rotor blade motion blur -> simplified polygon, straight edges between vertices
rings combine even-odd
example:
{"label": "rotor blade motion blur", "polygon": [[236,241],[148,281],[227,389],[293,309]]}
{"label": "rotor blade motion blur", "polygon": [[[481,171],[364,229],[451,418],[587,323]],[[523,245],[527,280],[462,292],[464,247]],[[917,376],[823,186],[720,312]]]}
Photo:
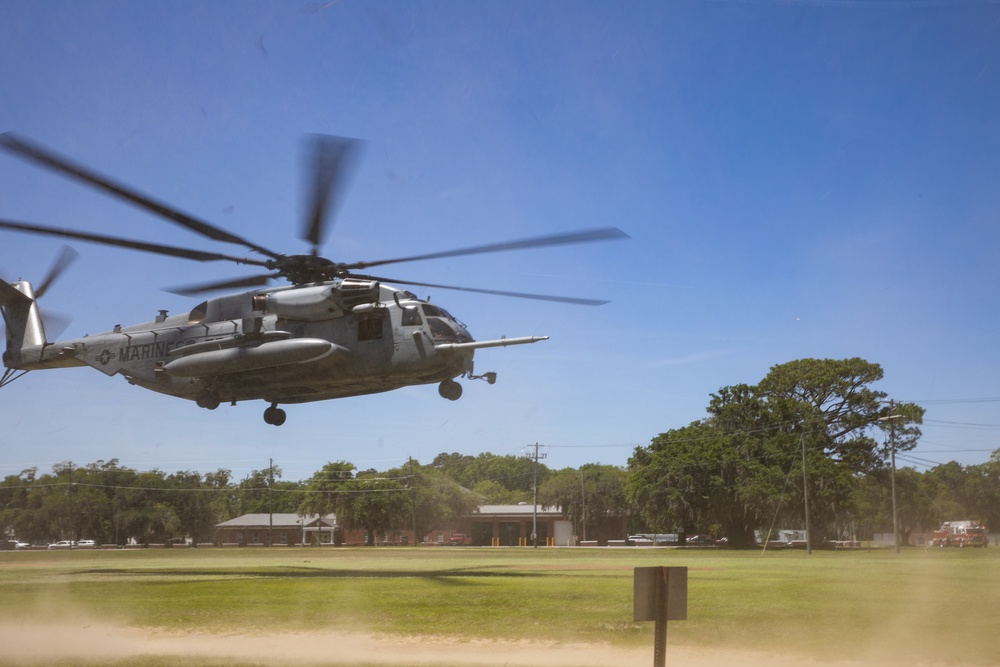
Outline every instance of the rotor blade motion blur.
{"label": "rotor blade motion blur", "polygon": [[[341,262],[320,255],[319,250],[329,229],[363,143],[356,139],[326,135],[312,135],[306,139],[303,181],[305,200],[301,236],[311,246],[306,253],[277,253],[181,211],[32,142],[9,132],[0,134],[0,149],[126,201],[212,240],[241,245],[265,256],[256,259],[68,229],[0,219],[0,229],[61,237],[197,261],[224,261],[261,267],[270,272],[261,275],[223,280],[180,287],[172,291],[181,294],[195,294],[231,288],[258,287],[280,277],[297,286],[366,277],[353,272],[386,265],[604,241],[628,239],[628,235],[616,226],[566,232],[372,261]],[[607,302],[602,300],[452,286],[413,281],[384,280],[400,284],[583,305],[599,305]],[[43,291],[61,269],[40,285]]]}
{"label": "rotor blade motion blur", "polygon": [[361,147],[361,141],[349,138],[317,134],[310,137],[306,147],[307,154],[306,161],[307,172],[305,182],[309,185],[307,208],[307,216],[304,222],[301,237],[312,245],[312,253],[316,255],[323,242],[323,238],[346,183],[346,179],[354,169],[355,159]]}
{"label": "rotor blade motion blur", "polygon": [[355,278],[364,279],[396,284],[435,288],[517,298],[592,306],[603,305],[610,302],[606,300],[600,300],[561,296],[484,289],[445,285],[413,281],[400,280],[367,275],[351,274]]}
{"label": "rotor blade motion blur", "polygon": [[9,152],[97,188],[131,203],[210,239],[242,245],[270,257],[277,257],[277,254],[211,224],[193,217],[113,180],[33,143],[8,132],[0,135],[0,146]]}
{"label": "rotor blade motion blur", "polygon": [[247,287],[257,287],[265,285],[270,281],[281,277],[280,273],[271,274],[247,277],[229,280],[177,287],[166,289],[168,292],[184,296],[190,296],[198,294],[228,289]]}
{"label": "rotor blade motion blur", "polygon": [[607,227],[597,229],[550,235],[452,250],[393,259],[343,264],[346,269],[363,269],[387,264],[409,262],[460,256],[526,249],[540,247],[631,238],[626,233],[616,227]]}
{"label": "rotor blade motion blur", "polygon": [[13,230],[43,235],[62,237],[159,254],[177,257],[198,261],[229,261],[241,264],[261,266],[267,266],[266,261],[248,258],[243,258],[215,253],[108,236],[6,220],[0,220],[0,228]]}

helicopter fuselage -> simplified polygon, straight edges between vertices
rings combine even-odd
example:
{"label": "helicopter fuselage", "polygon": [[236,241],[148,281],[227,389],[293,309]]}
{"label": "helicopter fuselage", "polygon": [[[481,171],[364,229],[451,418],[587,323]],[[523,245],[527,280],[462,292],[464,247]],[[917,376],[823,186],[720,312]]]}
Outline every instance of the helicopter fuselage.
{"label": "helicopter fuselage", "polygon": [[[313,284],[259,290],[209,299],[183,315],[168,316],[164,310],[154,321],[69,340],[9,349],[3,360],[8,367],[27,371],[88,365],[110,376],[121,375],[130,383],[160,393],[196,401],[202,407],[213,409],[223,402],[263,400],[273,405],[309,402],[389,391],[411,385],[440,383],[440,395],[455,401],[462,393],[454,377],[495,380],[495,373],[474,376],[473,355],[477,348],[538,342],[546,337],[531,337],[475,342],[464,325],[442,308],[420,300],[410,292],[373,281],[346,279]],[[21,282],[12,286],[31,298],[30,285]]]}

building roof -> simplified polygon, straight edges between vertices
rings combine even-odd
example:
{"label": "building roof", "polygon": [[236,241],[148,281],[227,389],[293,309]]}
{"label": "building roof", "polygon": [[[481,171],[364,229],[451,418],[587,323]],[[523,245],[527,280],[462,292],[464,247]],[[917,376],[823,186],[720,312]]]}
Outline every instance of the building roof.
{"label": "building roof", "polygon": [[[476,514],[481,515],[515,515],[522,516],[526,515],[530,516],[536,514],[534,505],[528,504],[516,504],[512,505],[483,505],[478,507]],[[548,516],[562,516],[562,508],[557,506],[545,506],[537,505],[537,515]]]}
{"label": "building roof", "polygon": [[259,527],[290,528],[315,527],[319,526],[326,527],[335,527],[337,518],[332,513],[321,517],[315,514],[305,516],[294,513],[250,513],[229,520],[216,525],[216,528],[244,528]]}

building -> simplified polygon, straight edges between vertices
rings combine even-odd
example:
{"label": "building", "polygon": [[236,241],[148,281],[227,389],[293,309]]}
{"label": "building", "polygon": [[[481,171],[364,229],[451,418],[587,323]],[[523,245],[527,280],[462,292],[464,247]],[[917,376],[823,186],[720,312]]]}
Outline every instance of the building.
{"label": "building", "polygon": [[[422,544],[437,545],[509,546],[575,546],[576,540],[572,524],[564,515],[560,507],[533,506],[524,503],[513,505],[482,505],[473,513],[460,518],[454,525],[432,531],[423,537]],[[370,538],[363,530],[347,531],[337,524],[335,514],[302,516],[292,513],[259,513],[243,515],[216,525],[216,544],[222,546],[367,545]],[[375,536],[378,545],[402,545],[413,544],[411,530],[404,528]],[[532,541],[533,526],[538,540]]]}
{"label": "building", "polygon": [[334,514],[304,516],[293,513],[252,513],[231,519],[216,525],[216,543],[220,545],[257,546],[289,546],[307,544],[331,544],[335,543],[336,519]]}
{"label": "building", "polygon": [[[460,526],[469,537],[471,545],[480,546],[571,546],[575,546],[575,537],[572,524],[564,515],[561,507],[535,506],[525,503],[513,505],[480,505],[474,514],[462,518]],[[537,536],[536,541],[531,540],[533,525]]]}

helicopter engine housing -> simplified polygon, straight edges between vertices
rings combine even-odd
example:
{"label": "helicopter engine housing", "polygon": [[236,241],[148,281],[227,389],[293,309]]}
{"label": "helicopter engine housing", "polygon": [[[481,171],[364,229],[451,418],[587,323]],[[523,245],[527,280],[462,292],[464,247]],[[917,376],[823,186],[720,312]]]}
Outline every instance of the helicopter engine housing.
{"label": "helicopter engine housing", "polygon": [[326,284],[296,288],[268,293],[264,296],[262,309],[264,313],[277,315],[279,318],[304,321],[316,321],[339,317],[359,306],[369,304],[377,304],[379,300],[380,284],[376,281],[354,280],[344,280],[334,285]]}

